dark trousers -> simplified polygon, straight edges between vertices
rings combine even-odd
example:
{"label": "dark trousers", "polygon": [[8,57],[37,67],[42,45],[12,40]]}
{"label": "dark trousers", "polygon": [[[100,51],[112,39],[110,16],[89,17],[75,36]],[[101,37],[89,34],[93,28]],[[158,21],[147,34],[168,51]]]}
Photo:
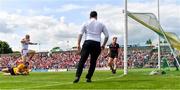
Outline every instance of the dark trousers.
{"label": "dark trousers", "polygon": [[90,40],[86,40],[83,45],[82,48],[81,52],[81,56],[77,69],[76,73],[76,77],[80,77],[82,73],[83,69],[83,67],[88,58],[89,54],[91,56],[90,59],[90,66],[88,72],[88,74],[86,76],[87,79],[91,79],[91,77],[92,77],[95,70],[96,64],[97,59],[100,54],[101,51],[100,42],[98,42]]}

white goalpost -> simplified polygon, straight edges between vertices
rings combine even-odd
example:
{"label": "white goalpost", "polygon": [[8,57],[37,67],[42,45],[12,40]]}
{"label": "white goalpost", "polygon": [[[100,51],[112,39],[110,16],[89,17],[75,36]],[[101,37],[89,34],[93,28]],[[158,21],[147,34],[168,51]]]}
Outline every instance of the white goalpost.
{"label": "white goalpost", "polygon": [[[160,40],[160,36],[158,34],[158,68],[160,71],[161,67],[161,51]],[[159,0],[157,0],[157,5],[158,11],[157,9],[158,13],[158,20],[160,26],[160,8],[159,3],[160,5]],[[159,27],[159,29],[160,29],[160,28]]]}
{"label": "white goalpost", "polygon": [[127,75],[128,73],[128,68],[127,61],[128,63],[127,56],[127,51],[128,37],[128,18],[127,5],[127,0],[124,0],[125,5],[124,3],[125,8],[124,11],[125,17],[125,21],[124,25],[125,23],[124,36],[124,75]]}

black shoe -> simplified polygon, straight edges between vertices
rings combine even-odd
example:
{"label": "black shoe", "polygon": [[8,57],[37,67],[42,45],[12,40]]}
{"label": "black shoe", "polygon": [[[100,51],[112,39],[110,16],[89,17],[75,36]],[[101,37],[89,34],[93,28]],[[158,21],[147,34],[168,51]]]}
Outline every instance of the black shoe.
{"label": "black shoe", "polygon": [[112,74],[115,72],[113,71],[115,70],[111,69]]}
{"label": "black shoe", "polygon": [[116,74],[116,68],[114,71],[114,74]]}
{"label": "black shoe", "polygon": [[92,82],[91,79],[86,79],[86,82],[90,82],[88,83]]}
{"label": "black shoe", "polygon": [[74,83],[78,83],[80,78],[79,77],[75,77],[77,78],[72,82]]}
{"label": "black shoe", "polygon": [[116,74],[116,69],[111,71],[113,72],[111,73]]}

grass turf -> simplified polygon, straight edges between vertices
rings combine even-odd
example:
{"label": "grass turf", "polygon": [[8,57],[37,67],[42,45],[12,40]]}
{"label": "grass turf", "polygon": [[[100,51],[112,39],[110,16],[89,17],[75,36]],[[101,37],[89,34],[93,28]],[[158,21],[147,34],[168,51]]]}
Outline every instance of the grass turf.
{"label": "grass turf", "polygon": [[180,72],[171,70],[172,71],[167,71],[167,74],[163,75],[150,76],[149,73],[154,69],[130,69],[128,75],[124,76],[123,77],[123,72],[122,70],[118,70],[117,74],[113,75],[112,75],[110,71],[96,71],[92,79],[94,81],[91,83],[86,83],[85,80],[85,75],[87,71],[84,72],[79,83],[73,84],[72,82],[74,79],[75,72],[74,71],[64,72],[58,72],[36,73],[32,73],[31,72],[29,76],[6,76],[0,75],[0,90],[5,89],[21,89],[25,90],[38,89],[47,89],[45,90],[54,89],[81,89],[180,89]]}

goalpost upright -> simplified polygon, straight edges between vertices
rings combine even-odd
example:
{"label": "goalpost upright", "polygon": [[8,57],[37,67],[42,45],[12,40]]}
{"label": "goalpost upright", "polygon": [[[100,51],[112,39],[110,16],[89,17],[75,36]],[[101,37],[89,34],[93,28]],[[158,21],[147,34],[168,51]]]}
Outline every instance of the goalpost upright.
{"label": "goalpost upright", "polygon": [[[158,9],[158,18],[157,18],[159,25],[159,31],[160,29],[162,33],[164,37],[164,38],[168,43],[169,47],[171,51],[174,56],[174,60],[175,59],[178,66],[179,68],[180,66],[180,65],[177,59],[177,55],[173,49],[170,43],[170,42],[166,36],[165,32],[162,30],[160,22],[160,0],[157,0],[157,3],[158,7],[157,5]],[[161,59],[160,46],[160,37],[158,34],[158,69],[161,69]]]}
{"label": "goalpost upright", "polygon": [[[161,50],[160,45],[160,36],[158,34],[158,69],[161,69],[161,51],[160,48]],[[158,13],[158,19],[157,17],[159,25],[160,25],[160,11],[159,4],[159,0],[157,0],[157,5],[158,11],[157,9]],[[159,27],[159,29],[160,29],[160,28]]]}
{"label": "goalpost upright", "polygon": [[127,8],[127,0],[124,0],[124,4],[125,8],[124,6],[125,10],[124,8],[125,21],[124,26],[125,24],[124,35],[124,75],[127,75],[128,71],[128,70],[127,66],[128,68],[127,64],[128,60],[127,59],[127,51],[128,37],[128,21]]}

